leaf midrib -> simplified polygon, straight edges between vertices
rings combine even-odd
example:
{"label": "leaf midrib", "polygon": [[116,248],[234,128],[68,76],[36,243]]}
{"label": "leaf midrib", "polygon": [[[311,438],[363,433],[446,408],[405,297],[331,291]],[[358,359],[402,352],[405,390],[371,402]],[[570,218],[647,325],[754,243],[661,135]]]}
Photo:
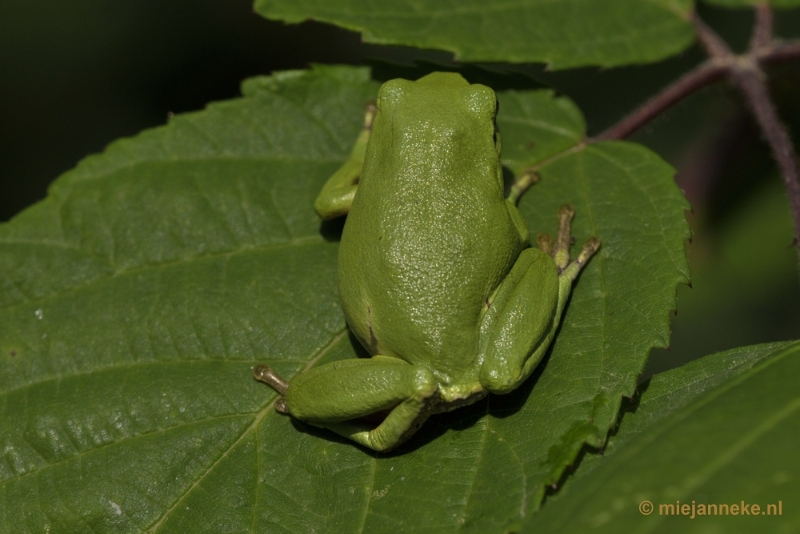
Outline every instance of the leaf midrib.
{"label": "leaf midrib", "polygon": [[[110,447],[136,441],[156,434],[178,429],[191,427],[213,421],[242,418],[254,415],[259,412],[243,413],[220,415],[207,417],[176,425],[165,427],[161,427],[116,441],[110,441],[88,449],[82,450],[53,462],[48,463],[40,467],[37,467],[23,473],[14,475],[0,481],[0,488],[8,483],[34,475],[71,461]],[[276,401],[272,401],[269,406]]]}
{"label": "leaf midrib", "polygon": [[252,364],[258,364],[267,361],[271,363],[303,363],[303,359],[277,359],[271,358],[249,359],[214,358],[181,358],[183,359],[125,361],[117,364],[92,367],[79,372],[55,374],[34,382],[29,382],[16,387],[0,391],[0,398],[7,397],[15,393],[50,382],[56,382],[68,379],[74,379],[92,374],[125,369],[133,369],[153,365],[180,365],[213,362]]}
{"label": "leaf midrib", "polygon": [[[281,397],[276,395],[275,399],[265,406],[258,414],[255,419],[222,453],[197,479],[194,483],[190,486],[176,499],[175,503],[164,512],[161,517],[157,519],[153,525],[147,528],[148,532],[156,532],[173,510],[175,510],[191,492],[195,488],[199,485],[202,480],[211,473],[218,464],[224,460],[227,456],[247,435],[256,430],[259,425],[263,420],[271,411],[277,401]],[[319,360],[323,357],[346,336],[349,329],[345,328],[341,331],[332,337],[331,341],[309,360],[305,367],[300,371],[301,373],[309,369]],[[259,506],[258,500],[253,505],[254,509]]]}
{"label": "leaf midrib", "polygon": [[[208,156],[198,156],[180,155],[180,159],[170,158],[156,158],[134,161],[126,161],[103,170],[92,170],[83,168],[88,163],[82,163],[72,170],[68,171],[59,178],[65,183],[56,182],[57,187],[62,187],[80,183],[87,183],[105,179],[123,169],[128,170],[141,166],[154,165],[176,165],[180,167],[188,163],[205,163],[213,161],[243,163],[312,163],[316,164],[323,163],[343,163],[346,157],[326,157],[320,156],[316,157],[312,154],[280,157],[270,154],[259,156],[248,154],[215,154]],[[114,154],[102,153],[91,156],[89,158],[100,158],[114,156]]]}
{"label": "leaf midrib", "polygon": [[[412,13],[393,11],[386,9],[368,12],[368,19],[388,19],[395,20],[399,19],[444,18],[465,14],[480,14],[530,8],[537,9],[541,6],[562,4],[564,0],[538,0],[535,6],[531,6],[529,0],[518,0],[520,1],[495,2],[491,4],[477,4],[473,6],[461,7],[450,7],[439,10],[434,9]],[[660,11],[681,15],[685,20],[685,14],[659,3],[648,0],[647,2]],[[335,14],[340,14],[341,10],[331,10]],[[367,12],[358,12],[360,16]],[[334,24],[341,25],[337,20]],[[313,18],[320,18],[318,14]]]}

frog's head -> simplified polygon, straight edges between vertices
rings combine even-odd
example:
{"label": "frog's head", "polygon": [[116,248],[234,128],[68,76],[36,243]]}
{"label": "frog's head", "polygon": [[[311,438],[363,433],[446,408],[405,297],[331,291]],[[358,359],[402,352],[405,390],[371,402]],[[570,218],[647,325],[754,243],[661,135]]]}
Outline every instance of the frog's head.
{"label": "frog's head", "polygon": [[[429,152],[430,147],[449,147],[450,151],[439,151],[443,158],[448,152],[452,158],[482,162],[497,161],[501,146],[499,133],[495,121],[498,105],[494,91],[485,85],[468,83],[459,73],[435,72],[414,81],[396,79],[383,83],[378,96],[376,122],[390,121],[392,127],[386,129],[393,136],[392,145]],[[404,138],[396,137],[404,134]]]}

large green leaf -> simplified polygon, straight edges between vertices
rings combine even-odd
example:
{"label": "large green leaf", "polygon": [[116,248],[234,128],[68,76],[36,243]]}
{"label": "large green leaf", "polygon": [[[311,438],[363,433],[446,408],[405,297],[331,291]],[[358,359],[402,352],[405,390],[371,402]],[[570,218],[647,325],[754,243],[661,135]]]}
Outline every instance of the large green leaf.
{"label": "large green leaf", "polygon": [[328,22],[362,33],[365,42],[383,44],[396,44],[446,50],[454,53],[457,60],[492,62],[544,62],[554,69],[590,65],[612,66],[656,61],[677,53],[692,44],[694,33],[688,18],[692,7],[691,0],[526,0],[515,2],[487,2],[483,0],[464,0],[444,2],[437,0],[384,0],[368,2],[353,0],[256,0],[254,9],[264,17],[294,23],[312,19]]}
{"label": "large green leaf", "polygon": [[726,7],[750,7],[766,3],[775,8],[785,8],[800,7],[800,0],[703,0],[710,4],[714,4]]}
{"label": "large green leaf", "polygon": [[169,125],[114,144],[102,155],[89,158],[54,183],[47,198],[0,228],[0,403],[4,420],[0,433],[5,462],[0,462],[0,523],[8,532],[224,532],[495,531],[539,507],[544,486],[557,479],[586,441],[599,445],[614,420],[622,395],[631,395],[651,345],[665,346],[676,283],[688,279],[683,251],[685,202],[672,181],[672,169],[645,148],[623,142],[583,146],[583,121],[575,106],[547,91],[503,92],[500,97],[505,162],[515,171],[534,165],[542,178],[520,205],[533,231],[555,231],[557,205],[570,202],[576,209],[574,233],[579,243],[595,234],[604,244],[578,281],[553,350],[532,379],[514,393],[432,418],[414,438],[392,455],[374,455],[327,432],[293,421],[271,409],[276,394],[250,377],[253,364],[266,361],[287,377],[312,365],[357,355],[338,306],[335,277],[337,225],[320,225],[311,203],[323,182],[347,156],[359,129],[363,105],[378,89],[364,68],[318,67],[249,80],[244,85],[245,98],[213,105],[203,112],[176,117]]}
{"label": "large green leaf", "polygon": [[[800,369],[800,344],[783,342],[741,348],[709,356],[655,377],[642,388],[640,399],[623,418],[618,433],[610,439],[605,457],[594,457],[588,473],[582,464],[575,479],[568,482],[558,496],[525,525],[528,532],[675,532],[752,532],[757,531],[794,532],[800,524],[800,513],[792,506],[800,496],[796,482],[800,472],[796,443],[800,422],[800,394],[793,383]],[[749,513],[698,516],[699,504],[738,505],[747,504]],[[695,506],[694,519],[664,507],[677,504]],[[767,505],[781,503],[781,516],[768,515]],[[644,501],[653,505],[652,511],[644,504],[644,514],[639,507]],[[752,504],[759,505],[759,513],[752,513]]]}
{"label": "large green leaf", "polygon": [[568,484],[553,497],[548,498],[548,506],[555,500],[567,498],[572,488],[579,487],[580,483],[573,482],[591,473],[595,467],[603,464],[630,440],[647,431],[657,421],[688,404],[703,393],[748,370],[761,361],[790,346],[794,342],[775,342],[737,348],[701,358],[685,365],[657,375],[639,385],[633,397],[623,400],[619,423],[603,447],[602,454],[587,454],[582,456],[579,469],[575,471]]}

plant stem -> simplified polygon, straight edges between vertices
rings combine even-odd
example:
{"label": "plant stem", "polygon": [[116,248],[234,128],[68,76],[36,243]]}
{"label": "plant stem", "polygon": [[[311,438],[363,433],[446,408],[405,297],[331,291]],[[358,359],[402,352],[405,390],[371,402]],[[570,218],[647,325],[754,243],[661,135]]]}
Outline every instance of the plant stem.
{"label": "plant stem", "polygon": [[776,109],[770,98],[760,70],[741,68],[733,75],[735,83],[744,94],[771,148],[783,178],[789,199],[795,228],[795,243],[800,243],[800,168],[795,150],[788,132],[778,116]]}
{"label": "plant stem", "polygon": [[724,76],[727,70],[725,66],[708,60],[683,76],[610,128],[593,138],[593,141],[613,140],[626,138],[662,112],[687,96]]}
{"label": "plant stem", "polygon": [[770,46],[773,39],[773,12],[768,4],[760,4],[755,7],[756,20],[750,45],[750,50],[756,50]]}
{"label": "plant stem", "polygon": [[[614,140],[626,138],[665,110],[684,98],[727,75],[730,71],[734,62],[751,58],[761,66],[787,60],[800,59],[800,41],[789,41],[782,43],[771,43],[742,56],[737,57],[732,54],[708,60],[683,76],[614,125],[593,138],[592,141]],[[721,45],[727,50],[725,43],[720,41],[716,45]]]}
{"label": "plant stem", "polygon": [[707,54],[713,59],[724,60],[736,57],[726,43],[708,26],[698,17],[696,13],[693,13],[691,20],[694,25],[696,34],[701,44],[706,50]]}
{"label": "plant stem", "polygon": [[760,65],[769,64],[775,62],[800,58],[800,41],[787,41],[789,42],[780,43],[772,45],[772,48],[763,49],[757,50],[756,57]]}
{"label": "plant stem", "polygon": [[[765,77],[753,53],[737,57],[733,53],[712,29],[695,16],[693,20],[698,37],[713,60],[729,63],[728,74],[744,95],[771,148],[784,181],[791,208],[795,230],[795,243],[800,244],[800,167],[794,147],[786,127],[781,122],[764,81]],[[771,13],[768,6],[758,6],[755,29],[753,33],[752,46],[757,47],[766,32],[771,33]]]}
{"label": "plant stem", "polygon": [[591,142],[620,139],[627,137],[675,103],[724,76],[728,76],[743,94],[770,146],[785,184],[791,207],[795,230],[795,243],[800,244],[800,165],[788,131],[780,120],[765,83],[765,74],[760,66],[779,61],[800,58],[800,41],[778,42],[773,40],[773,12],[767,3],[755,6],[756,18],[749,50],[741,56],[735,55],[724,41],[695,14],[692,19],[698,39],[711,58],[682,77],[617,123],[591,140]]}

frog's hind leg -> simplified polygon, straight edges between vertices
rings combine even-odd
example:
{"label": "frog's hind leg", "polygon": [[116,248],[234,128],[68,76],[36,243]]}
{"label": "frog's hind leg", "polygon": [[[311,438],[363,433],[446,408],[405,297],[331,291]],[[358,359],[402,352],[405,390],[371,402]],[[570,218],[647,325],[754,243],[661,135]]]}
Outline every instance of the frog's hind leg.
{"label": "frog's hind leg", "polygon": [[323,220],[329,220],[347,214],[354,199],[364,162],[368,142],[374,118],[376,114],[376,102],[369,102],[365,108],[365,116],[363,128],[353,147],[350,157],[326,182],[315,201],[314,206],[316,212]]}
{"label": "frog's hind leg", "polygon": [[[425,367],[411,364],[397,358],[378,355],[368,359],[347,359],[326,364],[295,376],[284,389],[285,399],[282,407],[295,418],[329,429],[360,444],[377,451],[386,451],[402,443],[418,429],[432,412],[438,400],[438,385],[432,372]],[[377,426],[361,419],[381,412],[389,414]],[[257,375],[257,379],[267,382],[280,393],[283,381],[277,382],[264,380]]]}
{"label": "frog's hind leg", "polygon": [[563,206],[558,210],[559,229],[555,244],[545,233],[538,237],[539,249],[529,248],[522,251],[511,271],[498,289],[486,313],[481,330],[481,351],[485,356],[479,379],[484,388],[493,393],[509,393],[529,376],[547,351],[558,327],[575,278],[588,260],[601,245],[596,238],[589,239],[576,259],[570,263],[569,250],[571,242],[571,221],[575,211],[569,206]]}
{"label": "frog's hind leg", "polygon": [[485,315],[481,330],[481,352],[485,355],[478,380],[486,390],[496,394],[503,394],[514,390],[530,373],[543,356],[558,324],[559,278],[552,260],[545,252],[535,248],[529,248],[522,251],[512,269],[497,291]]}

